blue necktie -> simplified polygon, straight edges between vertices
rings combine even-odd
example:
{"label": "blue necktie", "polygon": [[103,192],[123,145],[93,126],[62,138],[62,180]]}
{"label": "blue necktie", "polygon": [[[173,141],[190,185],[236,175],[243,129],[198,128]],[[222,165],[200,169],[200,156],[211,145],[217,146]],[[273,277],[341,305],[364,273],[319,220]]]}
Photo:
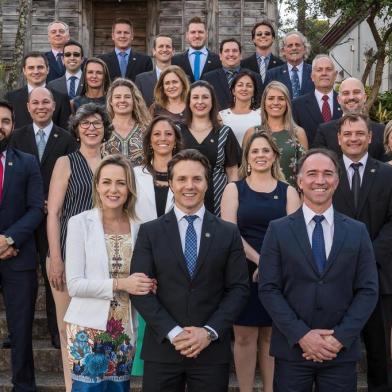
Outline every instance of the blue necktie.
{"label": "blue necktie", "polygon": [[195,57],[194,62],[194,77],[195,81],[199,80],[200,78],[200,63],[201,59],[200,59],[202,52],[200,51],[196,51],[193,53]]}
{"label": "blue necktie", "polygon": [[188,224],[185,237],[185,249],[184,254],[187,267],[189,274],[192,279],[196,268],[197,254],[197,237],[195,229],[193,223],[197,217],[197,215],[190,215],[183,217],[187,220]]}
{"label": "blue necktie", "polygon": [[326,218],[322,215],[315,215],[313,218],[316,224],[312,235],[312,251],[319,271],[321,274],[324,270],[326,262],[326,256],[324,236],[322,225],[321,222]]}
{"label": "blue necktie", "polygon": [[120,58],[120,62],[119,64],[120,66],[121,76],[124,78],[126,74],[127,66],[127,58],[128,54],[125,52],[120,52],[119,54]]}
{"label": "blue necktie", "polygon": [[63,53],[59,52],[58,54],[57,52],[56,59],[59,69],[60,73],[62,73],[66,70],[65,69],[62,59],[63,55]]}
{"label": "blue necktie", "polygon": [[41,161],[45,148],[46,144],[45,135],[45,133],[43,129],[39,129],[37,133],[37,146],[39,158],[40,162]]}
{"label": "blue necktie", "polygon": [[75,89],[76,89],[76,85],[75,83],[77,78],[75,76],[71,76],[70,79],[70,83],[69,94],[68,94],[70,99],[71,99],[75,98],[76,94]]}
{"label": "blue necktie", "polygon": [[300,94],[300,84],[298,75],[298,71],[297,67],[293,67],[292,70],[291,80],[293,97],[294,98],[298,97]]}

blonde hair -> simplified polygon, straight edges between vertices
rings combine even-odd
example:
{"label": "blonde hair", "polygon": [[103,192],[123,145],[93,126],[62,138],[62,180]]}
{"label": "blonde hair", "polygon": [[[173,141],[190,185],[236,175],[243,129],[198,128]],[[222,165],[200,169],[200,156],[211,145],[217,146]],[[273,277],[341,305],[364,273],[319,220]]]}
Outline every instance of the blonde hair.
{"label": "blonde hair", "polygon": [[136,220],[137,218],[135,210],[136,200],[137,196],[135,178],[133,170],[130,162],[127,158],[122,155],[118,154],[115,154],[104,157],[101,161],[94,173],[93,180],[93,187],[92,192],[93,202],[93,206],[97,208],[102,209],[102,203],[97,188],[99,182],[102,169],[106,166],[111,165],[121,166],[124,170],[126,179],[126,183],[128,190],[128,196],[126,201],[123,206],[123,210],[130,219]]}
{"label": "blonde hair", "polygon": [[151,120],[151,117],[144,100],[140,91],[137,87],[131,80],[123,78],[117,78],[111,85],[107,93],[107,97],[106,108],[109,115],[112,120],[115,116],[111,102],[115,88],[122,86],[129,88],[132,96],[133,103],[132,116],[135,121],[140,124],[142,128],[146,128]]}
{"label": "blonde hair", "polygon": [[383,142],[386,154],[387,153],[392,153],[392,149],[391,148],[388,144],[388,141],[389,137],[392,133],[392,120],[390,120],[387,124],[384,131],[384,135]]}

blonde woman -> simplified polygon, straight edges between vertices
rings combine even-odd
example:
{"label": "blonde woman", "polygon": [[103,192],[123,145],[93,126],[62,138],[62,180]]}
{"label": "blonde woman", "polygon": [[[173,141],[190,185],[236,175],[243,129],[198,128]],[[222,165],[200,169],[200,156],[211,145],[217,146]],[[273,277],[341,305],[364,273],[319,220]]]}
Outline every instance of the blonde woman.
{"label": "blonde woman", "polygon": [[387,124],[384,131],[384,138],[383,140],[385,152],[386,153],[387,163],[391,164],[392,166],[392,120],[387,123]]}
{"label": "blonde woman", "polygon": [[259,132],[251,134],[244,147],[241,166],[239,172],[240,180],[227,185],[223,194],[221,206],[222,219],[232,222],[238,225],[241,235],[248,263],[249,276],[251,288],[251,294],[247,304],[234,325],[235,342],[234,347],[234,356],[237,376],[241,392],[249,392],[253,390],[257,355],[263,382],[264,392],[273,392],[273,376],[274,362],[269,353],[272,320],[262,305],[258,297],[257,279],[258,267],[263,239],[270,221],[284,216],[297,210],[300,205],[299,197],[295,189],[285,182],[279,164],[280,152],[272,136],[265,132]]}
{"label": "blonde woman", "polygon": [[271,134],[274,138],[280,150],[280,165],[287,181],[294,187],[296,183],[296,171],[297,163],[303,154],[304,150],[308,150],[308,144],[305,132],[302,128],[295,124],[293,119],[291,102],[289,93],[285,85],[277,81],[273,81],[268,84],[263,93],[260,106],[261,110],[261,125],[248,129],[244,137],[244,144],[252,133],[263,130]]}
{"label": "blonde woman", "polygon": [[140,92],[134,83],[128,79],[118,78],[111,85],[107,94],[107,111],[112,121],[114,130],[110,138],[103,146],[103,156],[114,154],[121,154],[129,158],[133,166],[137,166],[143,163],[143,139],[145,130],[148,125],[151,118],[142,96]]}

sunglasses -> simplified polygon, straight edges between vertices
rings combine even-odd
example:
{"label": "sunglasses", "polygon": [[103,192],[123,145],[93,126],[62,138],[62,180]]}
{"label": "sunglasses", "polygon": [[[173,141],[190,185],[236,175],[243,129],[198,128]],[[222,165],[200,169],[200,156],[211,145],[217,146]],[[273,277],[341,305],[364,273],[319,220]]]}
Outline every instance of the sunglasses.
{"label": "sunglasses", "polygon": [[72,56],[77,58],[81,57],[81,53],[77,52],[65,52],[64,55],[64,57],[70,57]]}
{"label": "sunglasses", "polygon": [[272,35],[271,32],[260,32],[256,33],[257,38],[258,37],[265,36],[270,36]]}

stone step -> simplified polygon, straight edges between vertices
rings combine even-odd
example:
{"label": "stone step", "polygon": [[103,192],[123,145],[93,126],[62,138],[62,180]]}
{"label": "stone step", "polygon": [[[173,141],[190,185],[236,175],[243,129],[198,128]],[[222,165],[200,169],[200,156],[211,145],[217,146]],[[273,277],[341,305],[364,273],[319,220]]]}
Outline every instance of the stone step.
{"label": "stone step", "polygon": [[[46,308],[45,289],[44,285],[39,285],[38,287],[37,298],[35,306],[35,310],[44,311]],[[3,295],[0,295],[0,312],[4,311],[5,309]]]}

